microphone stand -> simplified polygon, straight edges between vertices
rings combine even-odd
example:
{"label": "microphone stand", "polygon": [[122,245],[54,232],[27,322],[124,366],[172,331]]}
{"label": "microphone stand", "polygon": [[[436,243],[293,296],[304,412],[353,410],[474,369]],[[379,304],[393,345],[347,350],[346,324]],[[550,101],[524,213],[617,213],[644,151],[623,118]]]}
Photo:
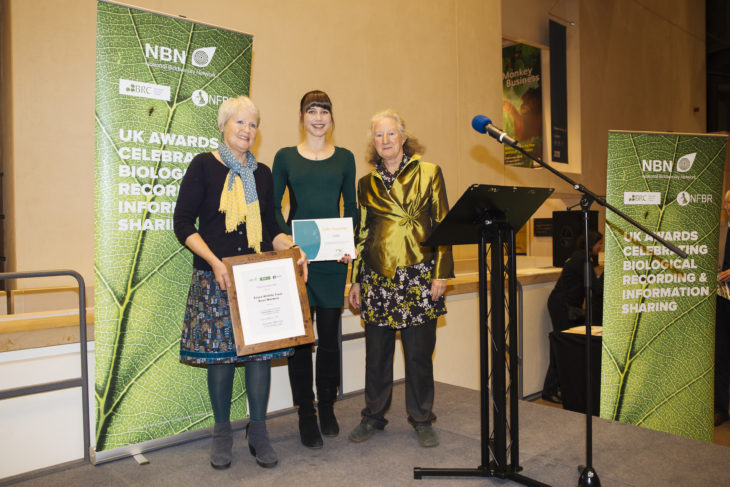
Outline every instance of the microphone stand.
{"label": "microphone stand", "polygon": [[591,341],[592,313],[591,290],[591,264],[589,250],[590,245],[588,236],[589,230],[589,212],[591,205],[595,202],[614,213],[633,226],[647,234],[682,258],[687,258],[687,253],[663,239],[618,209],[608,203],[602,198],[585,187],[543,161],[524,150],[516,139],[509,136],[503,131],[493,126],[485,127],[485,131],[480,130],[475,126],[476,130],[482,133],[486,132],[501,143],[514,148],[527,157],[569,184],[577,191],[583,195],[580,202],[581,209],[584,218],[585,254],[584,281],[586,305],[585,332],[586,408],[586,465],[577,467],[581,473],[579,478],[578,487],[600,487],[600,481],[597,473],[592,465],[592,404],[591,381]]}

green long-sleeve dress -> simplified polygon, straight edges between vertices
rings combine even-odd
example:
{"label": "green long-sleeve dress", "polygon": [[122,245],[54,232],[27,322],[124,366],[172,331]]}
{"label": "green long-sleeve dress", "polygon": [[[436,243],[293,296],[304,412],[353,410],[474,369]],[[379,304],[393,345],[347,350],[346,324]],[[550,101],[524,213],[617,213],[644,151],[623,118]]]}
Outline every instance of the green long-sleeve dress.
{"label": "green long-sleeve dress", "polygon": [[[353,154],[345,148],[336,147],[333,155],[326,159],[317,161],[308,159],[300,155],[296,147],[288,147],[278,150],[273,163],[273,191],[276,219],[282,231],[291,235],[291,221],[297,219],[340,218],[340,199],[342,198],[344,212],[342,216],[352,218],[355,224],[357,213],[355,186],[356,168]],[[334,261],[310,262],[307,289],[310,306],[317,306],[325,308],[341,308],[343,304],[347,265]],[[290,209],[288,218],[285,222],[282,212],[282,198],[287,187],[289,191]]]}

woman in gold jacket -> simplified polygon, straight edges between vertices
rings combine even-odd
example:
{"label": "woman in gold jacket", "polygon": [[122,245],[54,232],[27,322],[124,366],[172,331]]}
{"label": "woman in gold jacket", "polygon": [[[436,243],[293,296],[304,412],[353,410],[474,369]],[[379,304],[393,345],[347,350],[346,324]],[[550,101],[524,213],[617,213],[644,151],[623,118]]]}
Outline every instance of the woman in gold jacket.
{"label": "woman in gold jacket", "polygon": [[434,392],[432,355],[435,347],[437,317],[446,313],[444,294],[447,279],[453,277],[453,260],[450,246],[432,248],[420,245],[448,213],[448,205],[442,172],[438,166],[421,160],[422,148],[416,139],[406,133],[402,118],[393,110],[384,110],[371,118],[370,161],[376,168],[358,181],[358,196],[360,211],[356,240],[358,259],[353,263],[352,285],[349,295],[350,304],[361,312],[365,327],[366,351],[365,407],[361,422],[349,435],[350,440],[361,443],[384,428],[388,421],[384,417],[392,402],[393,358],[396,331],[400,331],[404,351],[406,382],[406,405],[409,423],[414,426],[420,446],[438,446],[439,439],[431,424],[436,418],[432,411]]}

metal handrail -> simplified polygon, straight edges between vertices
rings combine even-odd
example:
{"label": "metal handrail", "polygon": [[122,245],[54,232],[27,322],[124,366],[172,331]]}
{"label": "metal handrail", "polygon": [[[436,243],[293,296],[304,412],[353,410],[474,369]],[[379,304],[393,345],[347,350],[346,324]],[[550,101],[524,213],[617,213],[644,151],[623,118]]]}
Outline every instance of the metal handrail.
{"label": "metal handrail", "polygon": [[10,272],[0,273],[0,280],[16,279],[40,277],[71,276],[77,280],[79,292],[79,323],[81,366],[81,378],[76,378],[9,389],[0,390],[0,400],[77,387],[81,387],[82,395],[82,403],[84,446],[84,458],[85,462],[90,462],[90,434],[89,417],[88,362],[86,323],[86,291],[84,279],[80,274],[72,270],[58,270],[56,271],[19,272]]}

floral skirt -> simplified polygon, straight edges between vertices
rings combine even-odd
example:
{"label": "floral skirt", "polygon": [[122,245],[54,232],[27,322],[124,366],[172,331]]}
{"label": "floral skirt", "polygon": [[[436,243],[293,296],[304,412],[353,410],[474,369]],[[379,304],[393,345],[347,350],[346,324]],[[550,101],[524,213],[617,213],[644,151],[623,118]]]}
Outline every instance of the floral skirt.
{"label": "floral skirt", "polygon": [[440,316],[446,314],[445,299],[443,295],[436,301],[431,300],[431,285],[433,270],[435,265],[432,261],[409,266],[397,267],[395,275],[392,279],[377,273],[363,261],[361,275],[361,316],[366,325],[377,326],[385,326],[396,329],[419,325],[436,319]]}
{"label": "floral skirt", "polygon": [[180,344],[180,362],[196,364],[216,364],[237,363],[249,361],[262,361],[286,357],[293,355],[293,348],[282,349],[274,351],[237,357],[233,335],[233,331],[229,311],[227,292],[220,289],[212,271],[194,269],[188,296]]}

